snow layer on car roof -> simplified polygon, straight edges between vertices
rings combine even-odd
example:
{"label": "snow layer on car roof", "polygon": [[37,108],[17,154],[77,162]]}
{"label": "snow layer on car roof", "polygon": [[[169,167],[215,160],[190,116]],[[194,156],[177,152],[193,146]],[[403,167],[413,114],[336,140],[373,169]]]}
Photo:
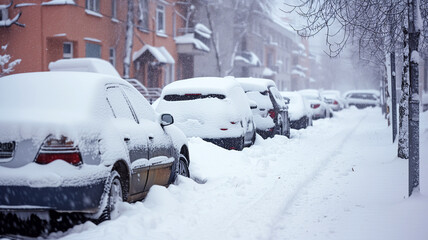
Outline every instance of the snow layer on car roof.
{"label": "snow layer on car roof", "polygon": [[270,86],[276,86],[274,82],[274,81],[268,79],[256,78],[237,78],[236,80],[239,82],[246,92],[247,91],[263,91],[267,90],[267,87]]}
{"label": "snow layer on car roof", "polygon": [[168,85],[164,88],[162,92],[163,96],[170,94],[181,94],[179,95],[195,93],[200,94],[222,94],[227,95],[229,89],[236,86],[240,85],[235,81],[233,77],[220,78],[216,77],[197,77],[199,78],[194,78],[176,81]]}
{"label": "snow layer on car roof", "polygon": [[72,59],[61,59],[55,62],[51,62],[49,65],[49,71],[62,71],[83,72],[88,72],[104,74],[116,77],[121,77],[114,67],[107,61],[101,59],[95,58],[76,58]]}
{"label": "snow layer on car roof", "polygon": [[69,121],[86,118],[90,115],[93,116],[98,109],[92,109],[94,102],[100,94],[105,94],[105,84],[110,83],[115,83],[128,84],[125,80],[94,73],[72,72],[35,72],[12,75],[0,78],[0,119],[7,119],[16,118],[16,120],[28,118],[30,116],[35,119],[53,121],[58,120]]}

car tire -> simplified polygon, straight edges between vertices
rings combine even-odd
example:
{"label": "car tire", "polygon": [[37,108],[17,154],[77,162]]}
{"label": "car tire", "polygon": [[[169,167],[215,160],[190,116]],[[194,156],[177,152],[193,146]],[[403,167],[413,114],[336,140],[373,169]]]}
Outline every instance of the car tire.
{"label": "car tire", "polygon": [[254,145],[256,140],[256,132],[254,129],[253,135],[251,141],[251,145]]}
{"label": "car tire", "polygon": [[123,191],[122,184],[120,176],[118,172],[114,170],[114,171],[111,172],[108,182],[107,189],[106,203],[103,209],[101,214],[95,222],[97,223],[97,224],[107,220],[111,220],[113,216],[113,218],[117,217],[119,213],[118,209],[119,203],[123,201]]}
{"label": "car tire", "polygon": [[184,154],[180,154],[176,176],[180,175],[186,177],[190,177],[190,172],[188,166],[188,161],[185,155]]}

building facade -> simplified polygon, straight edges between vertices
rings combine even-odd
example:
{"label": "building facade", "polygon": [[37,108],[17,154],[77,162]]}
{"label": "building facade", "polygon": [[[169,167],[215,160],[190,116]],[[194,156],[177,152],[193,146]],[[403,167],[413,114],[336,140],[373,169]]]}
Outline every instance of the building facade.
{"label": "building facade", "polygon": [[[108,60],[122,76],[126,70],[124,62],[129,61],[129,78],[135,78],[143,85],[150,88],[160,88],[180,77],[189,66],[181,64],[177,49],[186,45],[194,46],[192,39],[176,43],[176,38],[186,34],[180,29],[187,28],[188,16],[187,12],[191,5],[187,1],[171,0],[131,0],[132,5],[128,6],[128,1],[118,0],[42,0],[36,1],[14,0],[0,0],[1,9],[0,22],[0,46],[7,45],[7,53],[14,59],[21,59],[21,63],[15,66],[14,73],[41,71],[48,71],[48,66],[50,62],[65,58],[97,57]],[[126,46],[131,48],[130,54],[126,54]],[[133,21],[126,21],[130,15]],[[127,31],[131,25],[132,31]]]}

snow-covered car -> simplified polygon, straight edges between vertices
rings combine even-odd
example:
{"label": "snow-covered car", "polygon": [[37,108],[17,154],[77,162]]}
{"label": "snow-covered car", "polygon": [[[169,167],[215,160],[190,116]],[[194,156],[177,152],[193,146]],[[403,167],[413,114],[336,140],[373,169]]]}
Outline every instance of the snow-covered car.
{"label": "snow-covered car", "polygon": [[340,91],[334,90],[325,90],[321,92],[321,95],[324,99],[326,103],[330,105],[331,109],[334,111],[338,111],[343,109],[347,107],[347,104],[345,99],[341,97]]}
{"label": "snow-covered car", "polygon": [[305,128],[309,126],[312,126],[312,111],[309,106],[306,99],[300,94],[297,92],[281,92],[281,95],[289,101],[288,106],[288,112],[290,120],[290,127],[294,129],[300,129]]}
{"label": "snow-covered car", "polygon": [[324,102],[318,90],[312,89],[304,89],[306,90],[302,90],[298,91],[307,101],[312,110],[312,116],[314,120],[322,118],[332,117],[332,111],[328,104]]}
{"label": "snow-covered car", "polygon": [[374,90],[355,90],[353,91],[348,91],[346,94],[346,99],[349,106],[354,106],[360,109],[368,107],[374,107],[379,106],[379,98],[377,92]]}
{"label": "snow-covered car", "polygon": [[221,147],[228,149],[242,150],[245,146],[249,146],[253,144],[256,136],[255,127],[249,101],[239,83],[235,81],[233,77],[220,78],[218,77],[201,77],[176,81],[166,86],[163,90],[159,101],[154,106],[159,113],[166,112],[171,113],[174,117],[176,125],[184,132],[187,137],[200,137],[206,141],[211,142]]}
{"label": "snow-covered car", "polygon": [[[173,124],[173,117],[169,114],[157,114],[143,96],[125,80],[110,75],[84,72],[36,72],[12,75],[0,78],[0,223],[11,217],[35,213],[43,219],[46,215],[57,216],[64,213],[83,216],[97,222],[109,219],[115,212],[119,201],[133,202],[144,198],[152,185],[167,186],[175,181],[178,174],[189,176],[189,154],[186,136]],[[59,221],[66,218],[57,217],[52,221]]]}
{"label": "snow-covered car", "polygon": [[257,133],[264,138],[272,137],[277,134],[290,137],[290,126],[288,112],[288,108],[277,88],[274,81],[268,79],[254,78],[236,78],[244,90],[248,98],[257,103],[257,108],[252,109],[255,123],[256,123]]}

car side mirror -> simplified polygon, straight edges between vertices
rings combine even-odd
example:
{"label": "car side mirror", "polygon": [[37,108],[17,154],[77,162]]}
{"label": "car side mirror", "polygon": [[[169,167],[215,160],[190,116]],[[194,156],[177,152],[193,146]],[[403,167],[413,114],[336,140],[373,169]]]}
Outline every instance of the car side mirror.
{"label": "car side mirror", "polygon": [[174,123],[174,119],[172,115],[170,114],[164,113],[166,114],[162,114],[160,118],[160,125],[163,127],[168,126]]}
{"label": "car side mirror", "polygon": [[250,100],[249,102],[250,106],[250,109],[257,109],[257,105],[255,101]]}

